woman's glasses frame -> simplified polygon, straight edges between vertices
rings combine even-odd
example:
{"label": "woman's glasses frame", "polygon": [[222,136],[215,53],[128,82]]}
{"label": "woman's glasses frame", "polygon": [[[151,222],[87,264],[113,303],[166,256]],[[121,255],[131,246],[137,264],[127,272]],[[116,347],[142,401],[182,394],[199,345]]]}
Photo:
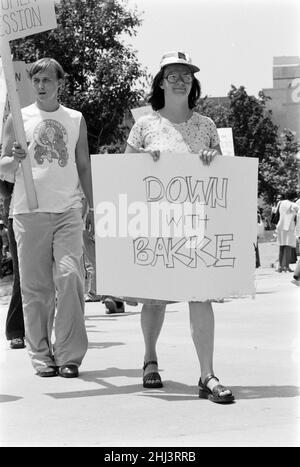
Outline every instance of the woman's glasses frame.
{"label": "woman's glasses frame", "polygon": [[185,84],[189,84],[192,83],[193,79],[193,75],[189,73],[181,73],[173,72],[163,77],[171,84],[174,84],[178,82],[179,80],[179,79],[185,83]]}

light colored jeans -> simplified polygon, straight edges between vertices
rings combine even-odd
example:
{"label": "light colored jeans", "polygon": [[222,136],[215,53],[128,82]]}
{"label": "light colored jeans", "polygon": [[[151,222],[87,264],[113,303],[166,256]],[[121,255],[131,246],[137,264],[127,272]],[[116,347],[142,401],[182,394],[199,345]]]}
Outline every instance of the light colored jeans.
{"label": "light colored jeans", "polygon": [[[19,265],[24,317],[26,343],[33,366],[38,371],[42,370],[49,366],[60,366],[66,364],[80,365],[87,350],[88,343],[84,320],[84,283],[82,257],[82,222],[81,209],[71,209],[63,213],[32,213],[15,215],[13,225],[18,248]],[[57,296],[57,312],[55,317],[56,294]]]}

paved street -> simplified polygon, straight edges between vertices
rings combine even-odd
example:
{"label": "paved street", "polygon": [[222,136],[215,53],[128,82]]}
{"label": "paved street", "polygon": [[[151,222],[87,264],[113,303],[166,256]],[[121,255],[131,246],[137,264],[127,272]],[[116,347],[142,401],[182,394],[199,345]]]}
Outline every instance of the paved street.
{"label": "paved street", "polygon": [[197,359],[190,335],[187,304],[168,305],[165,323],[159,343],[159,363],[165,388],[158,390],[144,390],[141,384],[141,369],[143,358],[143,343],[139,321],[140,307],[127,307],[126,314],[106,315],[103,304],[91,303],[86,305],[86,323],[89,339],[89,349],[77,379],[52,378],[44,379],[34,375],[26,350],[10,350],[4,335],[5,321],[11,283],[3,278],[0,289],[1,361],[0,412],[1,418],[0,446],[95,446],[114,447],[161,446],[191,447],[215,446],[300,446],[299,331],[300,289],[290,283],[292,275],[287,273],[279,274],[269,266],[277,256],[278,246],[270,242],[260,245],[262,267],[256,271],[257,294],[255,299],[247,297],[214,305],[216,321],[215,372],[233,391],[236,397],[236,403],[227,407],[197,398],[197,385],[199,374]]}

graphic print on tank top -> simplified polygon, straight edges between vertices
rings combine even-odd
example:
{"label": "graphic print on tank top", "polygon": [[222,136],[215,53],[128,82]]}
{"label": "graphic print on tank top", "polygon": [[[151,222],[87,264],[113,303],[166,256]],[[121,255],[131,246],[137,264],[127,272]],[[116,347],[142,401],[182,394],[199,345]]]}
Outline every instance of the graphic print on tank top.
{"label": "graphic print on tank top", "polygon": [[38,164],[42,165],[46,159],[49,163],[53,163],[56,158],[60,167],[65,167],[69,157],[66,144],[68,139],[66,129],[57,120],[47,119],[38,124],[34,131],[33,136],[35,142],[34,151],[34,157]]}

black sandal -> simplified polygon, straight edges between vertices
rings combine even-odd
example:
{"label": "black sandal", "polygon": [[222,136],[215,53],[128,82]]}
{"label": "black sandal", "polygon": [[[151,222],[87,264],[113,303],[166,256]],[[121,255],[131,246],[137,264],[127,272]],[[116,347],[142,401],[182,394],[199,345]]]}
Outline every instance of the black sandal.
{"label": "black sandal", "polygon": [[[162,388],[163,386],[163,382],[162,384],[161,378],[158,372],[151,372],[144,376],[143,377],[143,387],[146,388]],[[144,362],[143,371],[151,364],[153,364],[157,365],[157,361],[149,361],[145,364]]]}
{"label": "black sandal", "polygon": [[219,381],[219,379],[213,375],[211,374],[206,377],[206,378],[203,384],[200,377],[200,379],[198,384],[199,388],[199,398],[206,399],[208,399],[213,402],[222,404],[231,403],[235,400],[233,394],[222,395],[220,394],[228,389],[231,393],[231,390],[225,387],[220,384],[216,385],[211,391],[207,386],[207,383],[213,378]]}

